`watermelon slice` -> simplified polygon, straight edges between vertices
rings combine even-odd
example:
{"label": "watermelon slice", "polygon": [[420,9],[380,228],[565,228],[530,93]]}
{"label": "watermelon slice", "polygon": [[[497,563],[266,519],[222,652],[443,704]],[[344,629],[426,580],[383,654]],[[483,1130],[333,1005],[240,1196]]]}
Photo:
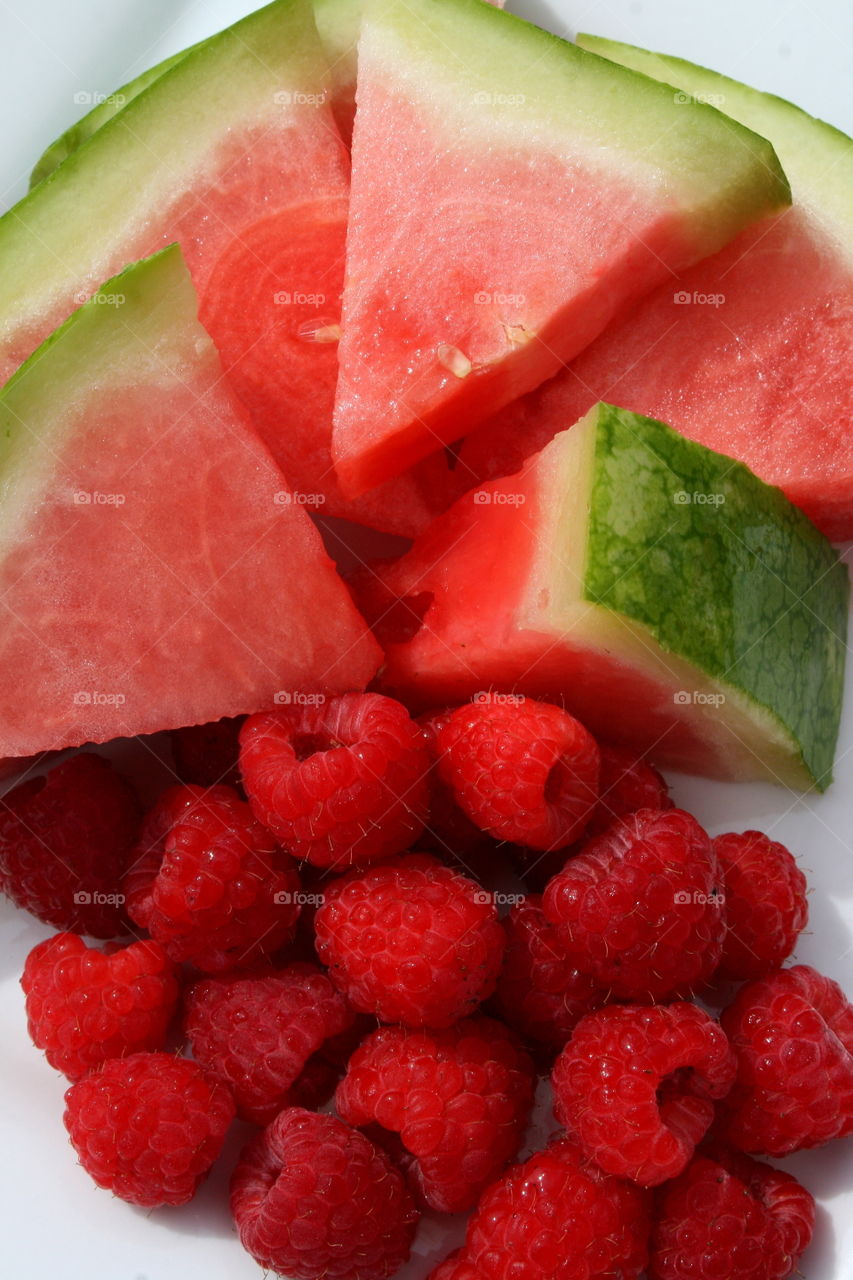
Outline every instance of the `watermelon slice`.
{"label": "watermelon slice", "polygon": [[704,104],[677,105],[671,91],[476,0],[432,0],[427,6],[381,0],[366,12],[359,51],[358,112],[353,143],[353,182],[332,454],[344,490],[357,496],[441,446],[462,437],[491,412],[540,383],[592,340],[621,309],[678,269],[717,250],[746,225],[789,202],[787,184],[770,145]]}
{"label": "watermelon slice", "polygon": [[0,222],[0,255],[5,263],[0,288],[0,379],[4,380],[101,280],[172,241],[180,241],[200,297],[201,317],[222,354],[230,382],[252,413],[253,423],[305,503],[328,512],[408,535],[423,527],[433,515],[447,466],[437,457],[420,477],[406,477],[394,488],[355,506],[342,498],[331,467],[331,424],[337,368],[336,349],[349,187],[349,161],[328,104],[327,69],[308,0],[280,0],[191,50],[124,105]]}
{"label": "watermelon slice", "polygon": [[111,280],[45,343],[0,392],[0,665],[0,756],[16,756],[209,721],[270,706],[280,691],[308,688],[327,692],[363,687],[373,674],[380,656],[304,509],[294,502],[282,474],[245,421],[243,409],[224,383],[218,354],[196,317],[197,299],[178,248],[172,246]]}
{"label": "watermelon slice", "polygon": [[690,441],[658,422],[600,403],[579,424],[557,436],[520,474],[491,482],[463,497],[395,565],[380,571],[367,600],[387,652],[380,685],[424,707],[444,705],[493,688],[561,701],[603,739],[649,754],[661,764],[715,778],[769,780],[800,788],[828,786],[839,722],[845,651],[847,573],[829,543],[779,490],[765,485],[742,465]]}
{"label": "watermelon slice", "polygon": [[469,487],[480,477],[510,473],[602,397],[665,420],[691,438],[745,461],[764,480],[779,485],[831,539],[853,538],[853,379],[850,375],[853,322],[853,140],[788,103],[688,63],[590,37],[579,37],[584,45],[679,86],[683,93],[721,103],[728,113],[772,140],[792,185],[794,208],[747,230],[721,252],[659,288],[622,321],[610,328],[550,383],[506,409],[467,438],[460,451],[458,476]]}

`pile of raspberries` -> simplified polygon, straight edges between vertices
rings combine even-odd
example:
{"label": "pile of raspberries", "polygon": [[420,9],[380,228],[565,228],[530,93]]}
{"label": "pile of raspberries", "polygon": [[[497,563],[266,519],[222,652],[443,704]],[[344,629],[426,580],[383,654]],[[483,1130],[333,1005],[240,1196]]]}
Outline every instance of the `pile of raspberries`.
{"label": "pile of raspberries", "polygon": [[[789,850],[756,830],[710,838],[691,814],[673,807],[665,781],[649,763],[598,742],[559,706],[496,693],[416,718],[390,697],[359,693],[303,699],[248,719],[177,731],[172,746],[177,780],[143,816],[131,785],[97,754],[81,753],[15,788],[0,804],[0,888],[57,932],[32,949],[22,979],[31,1038],[69,1081],[64,1122],[80,1163],[97,1184],[136,1206],[183,1205],[215,1163],[235,1116],[256,1128],[231,1175],[231,1209],[242,1244],[264,1269],[299,1280],[386,1280],[406,1264],[422,1212],[469,1215],[464,1244],[431,1273],[438,1280],[786,1280],[812,1237],[815,1203],[796,1178],[753,1157],[779,1157],[853,1134],[853,1009],[837,984],[806,966],[783,967],[807,921],[806,882]],[[520,1159],[539,1077],[550,1078],[555,1121],[548,1145]]]}

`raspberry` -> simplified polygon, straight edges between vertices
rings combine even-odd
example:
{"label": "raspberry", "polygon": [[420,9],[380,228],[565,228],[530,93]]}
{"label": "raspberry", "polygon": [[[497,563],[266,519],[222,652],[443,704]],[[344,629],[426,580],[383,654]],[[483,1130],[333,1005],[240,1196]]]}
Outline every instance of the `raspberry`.
{"label": "raspberry", "polygon": [[453,707],[420,715],[418,719],[432,764],[429,777],[430,803],[427,832],[446,857],[457,860],[476,855],[489,843],[489,838],[468,816],[457,803],[452,789],[442,780],[439,770],[439,734],[449,721],[453,713]]}
{"label": "raspberry", "polygon": [[182,783],[208,787],[223,784],[239,790],[241,786],[239,767],[239,733],[245,717],[226,717],[215,722],[181,728],[170,733],[175,770]]}
{"label": "raspberry", "polygon": [[780,966],[793,950],[800,933],[806,925],[808,913],[806,879],[786,847],[757,831],[720,835],[712,842],[720,865],[726,901],[727,931],[717,977],[737,981],[762,977]]}
{"label": "raspberry", "polygon": [[354,1054],[336,1094],[336,1109],[343,1120],[355,1126],[378,1124],[398,1135],[411,1158],[406,1169],[421,1202],[438,1212],[461,1213],[473,1207],[480,1193],[516,1154],[533,1101],[534,1077],[533,1063],[504,1026],[489,1018],[477,1017],[443,1030],[415,1032],[396,1027],[382,1027],[369,1036]]}
{"label": "raspberry", "polygon": [[432,1280],[616,1280],[637,1280],[646,1264],[650,1213],[648,1192],[605,1173],[586,1160],[577,1144],[563,1137],[511,1169],[485,1192],[469,1223],[465,1243],[457,1256],[433,1271]]}
{"label": "raspberry", "polygon": [[673,807],[667,783],[658,771],[645,760],[624,749],[601,745],[600,798],[585,833],[589,837],[600,834],[615,820],[642,809],[664,810]]}
{"label": "raspberry", "polygon": [[539,1048],[555,1053],[562,1049],[580,1018],[604,1003],[605,994],[590,976],[580,971],[566,957],[557,941],[556,928],[546,920],[541,908],[541,897],[531,894],[512,908],[504,923],[508,938],[508,944],[494,999],[495,1009],[523,1038]]}
{"label": "raspberry", "polygon": [[16,905],[27,910],[49,926],[108,940],[128,932],[118,891],[140,820],[138,803],[130,787],[103,758],[84,752],[60,763],[46,776],[27,780],[0,799],[0,886]]}
{"label": "raspberry", "polygon": [[385,864],[349,873],[332,884],[316,916],[317,951],[336,985],[345,992],[356,1009],[374,1014],[382,1021],[414,1026],[444,1027],[469,1014],[494,991],[506,940],[490,895],[478,885],[426,855],[410,855]]}
{"label": "raspberry", "polygon": [[456,709],[439,734],[441,776],[452,788],[459,805],[479,827],[498,838],[541,850],[553,850],[570,844],[584,830],[598,801],[599,751],[594,739],[579,722],[559,707],[520,697],[501,702],[495,694]]}
{"label": "raspberry", "polygon": [[263,1268],[300,1280],[385,1280],[396,1272],[408,1258],[419,1216],[403,1178],[385,1154],[364,1136],[333,1117],[291,1108],[282,1113],[244,1149],[231,1181],[231,1206],[242,1244]]}
{"label": "raspberry", "polygon": [[788,1280],[811,1239],[815,1216],[814,1198],[788,1173],[778,1171],[744,1156],[718,1148],[703,1150],[677,1179],[662,1189],[656,1210],[648,1280]]}
{"label": "raspberry", "polygon": [[604,834],[594,838],[546,887],[543,902],[544,915],[558,927],[558,939],[566,954],[619,998],[657,1000],[688,993],[708,980],[719,962],[725,929],[722,897],[717,894],[719,871],[710,840],[694,818],[677,808],[663,811],[645,809],[613,823]]}
{"label": "raspberry", "polygon": [[745,985],[720,1018],[736,1053],[738,1068],[737,1082],[720,1110],[719,1135],[741,1150],[778,1157],[853,1134],[853,1005],[848,1003],[839,985],[807,966],[794,966]]}
{"label": "raspberry", "polygon": [[179,994],[176,970],[156,942],[140,941],[109,954],[88,946],[77,934],[59,933],[37,945],[27,957],[21,983],[25,993],[29,1032],[35,1046],[45,1051],[49,1064],[72,1080],[79,1079],[108,1059],[163,1047]]}
{"label": "raspberry", "polygon": [[734,1054],[721,1027],[695,1005],[679,1003],[668,1006],[611,1006],[582,1018],[557,1061],[552,1076],[557,1118],[577,1135],[582,1148],[606,1171],[651,1187],[678,1175],[686,1166],[715,1116],[712,1100],[724,1097],[733,1084],[736,1068]]}
{"label": "raspberry", "polygon": [[208,1079],[196,1063],[164,1053],[138,1053],[126,1058],[108,1060],[101,1068],[70,1087],[66,1093],[65,1126],[82,1165],[97,1184],[130,1203],[145,1207],[187,1203],[216,1159],[234,1115],[234,1103],[225,1087]]}
{"label": "raspberry", "polygon": [[429,757],[424,738],[401,703],[378,694],[351,693],[317,703],[292,705],[249,717],[241,733],[240,767],[254,813],[296,857],[325,868],[363,865],[395,855],[409,847],[422,831],[427,814]]}
{"label": "raspberry", "polygon": [[208,789],[185,785],[167,790],[145,820],[134,863],[125,880],[128,913],[137,925],[148,930],[174,961],[191,963],[205,972],[219,972],[239,964],[246,965],[276,950],[293,935],[298,915],[298,877],[292,864],[231,788],[220,786]]}
{"label": "raspberry", "polygon": [[[194,1058],[209,1074],[229,1086],[242,1118],[260,1124],[267,1124],[285,1106],[291,1104],[290,1091],[296,1085],[306,1065],[327,1039],[347,1031],[355,1017],[348,1003],[319,968],[306,964],[295,964],[267,977],[209,979],[193,985],[187,996],[186,1030]],[[312,1068],[312,1089],[318,1083],[316,1066]]]}

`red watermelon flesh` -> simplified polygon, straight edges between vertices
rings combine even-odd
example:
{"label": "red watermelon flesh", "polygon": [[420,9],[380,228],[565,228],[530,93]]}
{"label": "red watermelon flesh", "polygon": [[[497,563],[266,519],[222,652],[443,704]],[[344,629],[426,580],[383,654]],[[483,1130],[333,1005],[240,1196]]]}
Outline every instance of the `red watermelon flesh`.
{"label": "red watermelon flesh", "polygon": [[646,298],[622,323],[611,327],[553,380],[500,413],[462,442],[456,470],[461,484],[472,486],[480,479],[510,474],[600,399],[608,399],[634,411],[665,420],[691,439],[741,460],[766,481],[777,485],[833,540],[853,538],[853,380],[849,375],[853,326],[853,275],[841,265],[837,249],[803,209],[796,208],[745,232],[728,247]]}
{"label": "red watermelon flesh", "polygon": [[[0,691],[0,754],[11,756],[140,734],[241,714],[272,705],[279,691],[308,688],[331,692],[363,687],[378,666],[379,654],[304,509],[292,500],[283,475],[245,421],[244,411],[223,381],[217,352],[196,319],[196,297],[176,247],[130,269],[109,284],[44,345],[0,393],[0,423],[6,436],[0,467],[4,518],[0,534],[0,659],[5,674]],[[120,307],[106,299],[122,295]]]}
{"label": "red watermelon flesh", "polygon": [[757,218],[788,203],[787,187],[770,146],[701,104],[677,105],[666,88],[597,58],[476,0],[438,0],[420,9],[396,2],[368,11],[359,48],[358,110],[353,141],[353,179],[333,446],[336,469],[345,492],[359,495],[472,429],[483,418],[543,381],[594,338],[617,313],[678,269],[716,250]]}
{"label": "red watermelon flesh", "polygon": [[254,425],[295,489],[328,512],[411,536],[431,519],[446,469],[439,458],[419,477],[405,477],[364,504],[343,500],[331,467],[331,421],[337,370],[334,335],[339,316],[349,181],[349,156],[336,128],[325,85],[328,71],[307,0],[280,0],[196,48],[130,102],[0,222],[0,254],[9,268],[0,290],[0,381],[5,381],[51,331],[107,277],[169,243],[179,241],[200,298],[201,316],[222,353],[234,387],[249,406]]}

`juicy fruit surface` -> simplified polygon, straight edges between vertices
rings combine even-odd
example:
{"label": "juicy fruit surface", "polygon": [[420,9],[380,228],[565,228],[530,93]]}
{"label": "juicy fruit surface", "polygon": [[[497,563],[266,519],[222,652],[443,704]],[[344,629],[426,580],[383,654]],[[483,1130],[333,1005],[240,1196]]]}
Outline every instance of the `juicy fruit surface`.
{"label": "juicy fruit surface", "polygon": [[[353,142],[353,180],[333,447],[336,469],[346,491],[358,495],[472,429],[476,422],[545,379],[592,340],[618,311],[676,270],[719,248],[748,223],[789,203],[786,185],[770,148],[743,130],[734,142],[730,123],[708,108],[677,106],[664,88],[638,76],[616,74],[608,64],[476,0],[441,0],[416,12],[395,2],[372,8],[363,24],[359,55],[359,107]],[[411,260],[401,265],[395,246],[418,245],[418,290],[410,290]],[[495,94],[495,76],[516,91]],[[447,46],[460,48],[460,60],[448,61]],[[694,140],[685,148],[685,128]]]}
{"label": "juicy fruit surface", "polygon": [[331,884],[316,915],[317,953],[335,982],[358,1010],[374,1014],[384,1021],[413,1026],[446,1027],[475,1010],[494,990],[505,947],[505,937],[492,897],[475,883],[425,855],[409,855],[375,867],[351,872]]}
{"label": "juicy fruit surface", "polygon": [[29,1033],[35,1045],[44,1050],[49,1063],[72,1080],[80,1079],[108,1059],[124,1057],[135,1052],[161,1050],[178,1001],[179,989],[176,970],[157,943],[147,939],[110,954],[89,947],[74,933],[60,933],[37,945],[29,954],[21,981],[25,993]]}
{"label": "juicy fruit surface", "polygon": [[649,1272],[650,1280],[700,1280],[725,1275],[728,1280],[787,1280],[795,1272],[797,1262],[811,1239],[816,1209],[811,1195],[791,1175],[716,1146],[698,1154],[685,1171],[662,1192],[653,1229]]}
{"label": "juicy fruit surface", "polygon": [[808,966],[800,965],[745,985],[722,1015],[722,1024],[734,1048],[738,1063],[737,1082],[722,1107],[718,1130],[723,1138],[743,1151],[780,1156],[853,1134],[853,1009],[840,987]]}
{"label": "juicy fruit surface", "polygon": [[557,1118],[576,1134],[588,1157],[609,1173],[630,1179],[644,1186],[656,1186],[681,1173],[714,1119],[713,1100],[725,1097],[735,1080],[735,1057],[721,1026],[693,1004],[678,1003],[667,1006],[611,1006],[583,1017],[557,1061],[552,1076]]}
{"label": "juicy fruit surface", "polygon": [[639,1280],[647,1258],[649,1205],[643,1190],[605,1174],[585,1160],[578,1146],[568,1138],[559,1138],[521,1164],[515,1165],[485,1193],[468,1227],[465,1243],[454,1263],[442,1265],[431,1280],[511,1280],[520,1275],[526,1280],[601,1280],[618,1275],[627,1280]]}
{"label": "juicy fruit surface", "polygon": [[781,965],[791,953],[808,919],[807,885],[805,877],[787,848],[758,831],[727,833],[716,837],[713,843],[720,869],[725,896],[727,929],[717,977],[739,981],[762,977]]}
{"label": "juicy fruit surface", "polygon": [[343,869],[353,864],[362,865],[401,853],[422,833],[427,810],[429,758],[419,730],[401,704],[377,694],[345,694],[333,700],[318,699],[250,717],[241,732],[240,767],[254,813],[294,855],[319,867]]}
{"label": "juicy fruit surface", "polygon": [[517,1152],[533,1100],[534,1065],[502,1024],[483,1017],[463,1020],[447,1030],[414,1032],[399,1028],[381,1028],[365,1039],[348,1064],[346,1075],[336,1091],[335,1102],[340,1118],[356,1126],[379,1124],[399,1136],[404,1149],[402,1161],[422,1203],[440,1213],[461,1213],[472,1208],[487,1185],[495,1179]]}
{"label": "juicy fruit surface", "polygon": [[231,1181],[231,1207],[242,1243],[263,1268],[301,1280],[313,1280],[320,1275],[331,1280],[388,1280],[407,1259],[419,1216],[401,1175],[386,1156],[364,1136],[333,1117],[293,1108],[280,1113],[274,1122],[245,1148]]}
{"label": "juicy fruit surface", "polygon": [[687,62],[583,35],[581,45],[694,94],[723,100],[726,113],[768,138],[777,150],[792,187],[795,208],[741,233],[728,247],[660,287],[623,320],[610,328],[549,384],[496,416],[463,445],[460,467],[473,484],[478,476],[508,474],[603,396],[635,411],[664,419],[687,436],[745,462],[764,480],[779,485],[831,539],[853,537],[853,453],[845,425],[853,409],[847,361],[853,327],[853,263],[848,253],[853,209],[849,194],[853,172],[853,141],[790,104]]}
{"label": "juicy fruit surface", "polygon": [[[331,689],[363,684],[374,671],[378,652],[367,636],[305,510],[283,499],[290,493],[281,472],[245,424],[242,410],[223,384],[217,352],[196,319],[196,298],[177,249],[171,249],[127,270],[73,316],[0,393],[0,419],[5,433],[0,465],[0,486],[6,501],[0,551],[3,627],[0,654],[10,678],[3,685],[0,750],[15,755],[218,719],[270,704],[281,689],[310,686]],[[121,297],[119,325],[108,299]]]}
{"label": "juicy fruit surface", "polygon": [[101,757],[86,753],[57,764],[46,777],[27,779],[0,800],[0,888],[14,903],[55,928],[89,934],[98,938],[112,938],[126,931],[123,907],[117,892],[141,818],[138,802],[128,783]]}
{"label": "juicy fruit surface", "polygon": [[408,631],[387,637],[382,686],[420,704],[441,705],[491,687],[559,700],[597,735],[686,771],[732,778],[763,777],[796,786],[828,785],[839,721],[848,592],[846,572],[828,543],[781,493],[763,484],[741,465],[685,439],[662,424],[601,403],[578,425],[556,438],[520,473],[483,486],[458,501],[399,562],[377,573],[386,593],[408,603]]}
{"label": "juicy fruit surface", "polygon": [[205,972],[219,972],[252,962],[275,951],[293,935],[299,911],[298,898],[299,881],[293,862],[278,847],[273,836],[254,819],[248,806],[228,787],[201,788],[189,786],[167,789],[147,817],[125,883],[128,913],[136,925],[148,930],[175,962],[189,962]]}
{"label": "juicy fruit surface", "polygon": [[611,825],[605,832],[585,845],[547,885],[543,901],[544,916],[556,927],[556,936],[563,950],[579,968],[593,975],[599,986],[622,998],[660,1000],[675,994],[688,995],[709,980],[719,964],[726,927],[723,896],[719,889],[719,867],[710,839],[693,817],[680,809],[641,810]]}
{"label": "juicy fruit surface", "polygon": [[97,1184],[129,1203],[148,1208],[187,1203],[216,1159],[234,1115],[234,1104],[226,1088],[208,1079],[194,1062],[164,1053],[141,1053],[107,1061],[102,1067],[75,1084],[66,1093],[65,1125],[81,1164]]}

